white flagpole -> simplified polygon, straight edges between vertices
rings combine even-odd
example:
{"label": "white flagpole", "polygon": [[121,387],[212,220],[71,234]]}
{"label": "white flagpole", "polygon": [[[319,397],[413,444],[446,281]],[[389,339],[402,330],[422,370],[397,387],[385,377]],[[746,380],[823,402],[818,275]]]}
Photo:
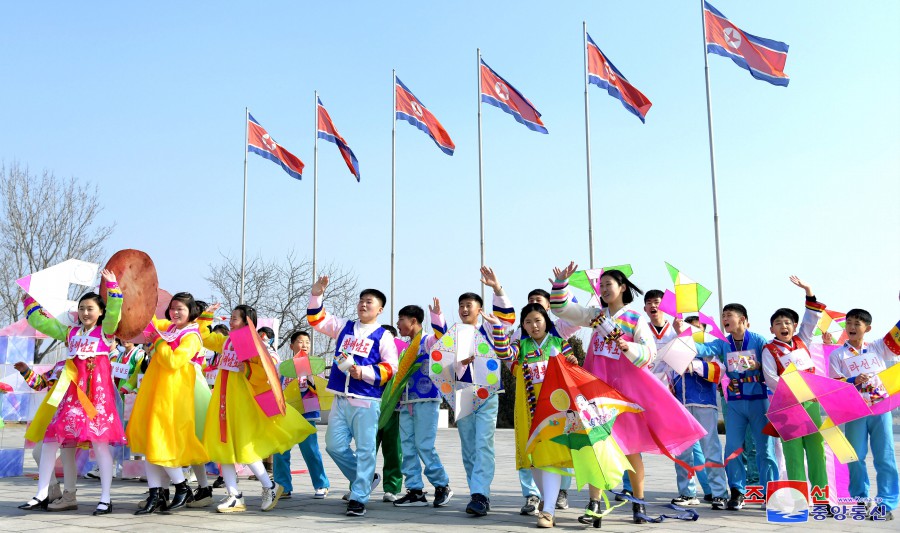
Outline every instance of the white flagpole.
{"label": "white flagpole", "polygon": [[[480,263],[479,268],[485,264],[485,243],[484,220],[483,186],[482,149],[482,116],[481,93],[481,59],[480,48],[477,48],[477,55],[478,81],[478,90],[477,94],[478,100],[478,110],[477,114],[478,124],[478,160],[479,182],[479,199],[480,221]],[[481,284],[481,296],[483,301],[485,295],[484,285]]]}
{"label": "white flagpole", "polygon": [[592,210],[592,179],[591,156],[590,128],[589,99],[589,90],[587,41],[586,22],[583,21],[583,41],[584,63],[584,96],[585,118],[586,146],[587,197],[588,209],[587,207],[588,220],[589,258],[590,269],[594,269],[594,246],[593,233]]}
{"label": "white flagpole", "polygon": [[248,157],[249,135],[249,109],[245,106],[245,138],[244,149],[245,153],[244,164],[244,180],[243,203],[242,241],[241,254],[241,269],[240,288],[239,303],[243,305],[244,301],[245,269],[246,235],[247,209],[247,195],[248,173]]}
{"label": "white flagpole", "polygon": [[701,12],[701,24],[703,32],[703,51],[705,70],[705,81],[708,119],[708,131],[711,173],[712,193],[714,217],[714,229],[718,294],[720,317],[724,304],[720,243],[719,218],[717,200],[716,168],[715,163],[713,125],[709,74],[708,57],[706,42],[705,13],[705,1],[700,0]]}
{"label": "white flagpole", "polygon": [[391,246],[390,299],[390,322],[395,319],[394,311],[395,293],[395,253],[396,231],[396,72],[394,68],[392,71],[393,82],[392,87],[393,99],[392,118],[392,168],[391,197]]}
{"label": "white flagpole", "polygon": [[[318,151],[318,93],[314,90],[314,147],[313,170],[313,243],[312,270],[312,282],[315,283],[317,279],[317,259],[316,255],[317,249],[317,173],[318,167],[317,163]],[[315,330],[311,329],[311,353],[315,355]]]}

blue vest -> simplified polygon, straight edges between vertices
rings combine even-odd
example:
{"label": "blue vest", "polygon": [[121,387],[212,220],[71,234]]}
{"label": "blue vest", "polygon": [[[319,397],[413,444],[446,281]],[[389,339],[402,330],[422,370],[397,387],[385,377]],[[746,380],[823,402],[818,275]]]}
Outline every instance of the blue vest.
{"label": "blue vest", "polygon": [[407,383],[405,392],[400,401],[400,404],[419,401],[440,401],[440,395],[437,388],[429,376],[430,376],[428,367],[430,358],[429,353],[426,347],[426,336],[423,334],[419,348],[417,363],[421,363],[419,369],[411,375]]}
{"label": "blue vest", "polygon": [[[380,399],[383,391],[383,385],[373,385],[361,380],[354,379],[340,370],[336,359],[331,368],[327,389],[338,394],[367,399]],[[373,341],[373,346],[366,356],[352,355],[356,365],[363,366],[377,365],[382,362],[380,350],[381,340],[385,330],[379,326],[369,335],[364,338]],[[356,322],[351,320],[347,322],[343,329],[336,339],[335,357],[339,356],[341,347],[346,337],[352,337]]]}

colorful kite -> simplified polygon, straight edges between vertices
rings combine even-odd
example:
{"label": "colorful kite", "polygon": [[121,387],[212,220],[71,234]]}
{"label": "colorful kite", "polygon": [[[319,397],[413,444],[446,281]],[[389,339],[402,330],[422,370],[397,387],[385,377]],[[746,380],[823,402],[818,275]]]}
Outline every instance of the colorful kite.
{"label": "colorful kite", "polygon": [[679,375],[683,375],[691,365],[698,352],[691,328],[688,328],[675,338],[659,348],[658,358],[663,361]]}
{"label": "colorful kite", "polygon": [[75,317],[69,314],[77,312],[77,302],[69,299],[69,289],[72,284],[85,287],[92,287],[96,285],[99,265],[75,259],[70,259],[19,279],[15,282],[27,293],[40,303],[45,311],[67,325],[75,325]]}
{"label": "colorful kite", "polygon": [[[500,363],[494,356],[489,343],[474,326],[459,323],[452,326],[432,348],[429,361],[430,377],[455,413],[457,420],[472,413],[502,387],[500,376]],[[464,368],[458,368],[456,363],[467,359],[474,355],[474,361]]]}
{"label": "colorful kite", "polygon": [[599,269],[590,269],[577,271],[572,274],[568,281],[569,285],[580,289],[599,298],[600,292],[600,278],[604,271],[616,270],[620,271],[627,277],[633,276],[633,270],[630,264],[623,264],[625,265],[610,266]]}
{"label": "colorful kite", "polygon": [[398,370],[386,385],[382,393],[381,408],[381,413],[379,421],[379,428],[383,428],[388,424],[400,398],[411,376],[421,367],[422,363],[418,362],[422,332],[420,331],[413,338],[408,346],[402,351],[398,364]]}
{"label": "colorful kite", "polygon": [[[771,401],[767,417],[783,440],[790,440],[819,432],[840,462],[846,463],[858,460],[855,451],[837,426],[870,415],[870,409],[853,384],[808,372],[800,371],[791,363],[782,374]],[[807,413],[803,403],[815,400],[819,403],[824,416],[821,425],[817,425]]]}
{"label": "colorful kite", "polygon": [[683,313],[698,312],[706,302],[712,294],[710,290],[688,277],[673,266],[665,261],[666,266],[675,286],[676,308],[676,313]]}

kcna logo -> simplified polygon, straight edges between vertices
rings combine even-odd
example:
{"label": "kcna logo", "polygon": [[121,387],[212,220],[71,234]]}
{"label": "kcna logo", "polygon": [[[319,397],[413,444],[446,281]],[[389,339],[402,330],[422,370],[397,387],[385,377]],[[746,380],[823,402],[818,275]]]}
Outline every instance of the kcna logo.
{"label": "kcna logo", "polygon": [[808,522],[810,505],[809,488],[806,481],[798,481],[785,480],[781,481],[771,481],[767,483],[766,509],[767,521],[771,523],[797,523]]}

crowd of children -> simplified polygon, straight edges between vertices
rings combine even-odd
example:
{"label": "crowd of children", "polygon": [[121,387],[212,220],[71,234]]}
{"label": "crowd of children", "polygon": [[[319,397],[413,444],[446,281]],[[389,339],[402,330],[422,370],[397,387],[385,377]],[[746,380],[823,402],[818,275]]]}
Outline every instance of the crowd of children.
{"label": "crowd of children", "polygon": [[[145,461],[148,492],[135,515],[212,505],[214,488],[225,487],[217,512],[241,512],[247,508],[237,481],[237,468],[245,464],[262,486],[261,511],[268,511],[293,492],[289,452],[298,444],[309,471],[315,498],[327,498],[330,489],[315,431],[321,415],[316,391],[332,394],[324,448],[348,482],[346,515],[363,517],[373,489],[383,478],[386,500],[397,507],[428,506],[425,480],[433,486],[432,506],[447,507],[454,495],[444,465],[451,450],[435,450],[440,404],[448,395],[434,380],[429,359],[436,345],[454,343],[437,297],[428,308],[432,334],[424,334],[425,310],[415,304],[401,307],[394,327],[380,324],[387,297],[375,288],[361,291],[354,318],[335,317],[324,306],[329,277],[319,277],[312,286],[307,312],[309,326],[336,341],[331,365],[317,375],[274,376],[280,362],[274,352],[244,354],[247,328],[258,324],[256,309],[246,304],[233,308],[228,326],[212,324],[217,305],[207,307],[185,292],[173,296],[163,319],[154,318],[142,347],[122,338],[123,352],[115,349],[115,334],[124,298],[111,271],[101,273],[108,298],[89,292],[78,301],[78,327],[67,327],[46,313],[30,296],[24,300],[29,324],[68,347],[67,357],[42,376],[23,363],[15,365],[30,388],[49,391],[26,432],[39,467],[37,492],[19,509],[57,511],[77,510],[75,447],[92,447],[97,461],[102,494],[93,515],[112,513],[113,447],[125,445]],[[482,283],[494,292],[490,313],[479,295],[471,291],[458,296],[458,328],[469,328],[487,347],[478,355],[504,363],[515,379],[515,464],[525,500],[521,513],[536,515],[538,528],[555,527],[555,509],[566,509],[573,476],[579,475],[577,490],[589,484],[589,501],[580,522],[597,525],[610,508],[605,492],[625,481],[616,499],[631,502],[634,523],[650,522],[643,497],[646,473],[642,453],[663,454],[674,462],[678,495],[670,503],[683,507],[701,505],[697,484],[712,509],[741,510],[747,490],[747,466],[741,455],[749,440],[754,446],[760,486],[780,478],[807,482],[812,490],[827,487],[825,451],[820,433],[783,441],[767,419],[772,395],[786,371],[817,372],[808,355],[814,330],[825,307],[805,282],[793,276],[790,281],[805,291],[804,318],[790,308],[779,308],[770,317],[771,338],[749,330],[748,311],[738,302],[724,305],[720,321],[726,338],[696,342],[697,356],[683,369],[672,368],[659,354],[688,328],[701,333],[705,327],[695,316],[668,322],[660,308],[665,293],[658,290],[642,291],[621,270],[605,269],[596,288],[601,307],[585,307],[575,302],[567,287],[577,265],[554,269],[552,291],[533,289],[519,317],[492,268],[481,267]],[[870,516],[892,520],[900,496],[891,415],[890,410],[847,422],[843,429],[859,460],[849,463],[849,494],[865,505]],[[564,438],[537,438],[532,422],[543,402],[551,402],[540,386],[549,374],[573,377],[612,390],[625,407],[611,412],[584,404],[564,422],[567,432],[605,428],[608,439],[591,460],[607,469],[580,477],[586,465]],[[464,512],[477,517],[488,515],[495,468],[494,442],[500,385],[485,388],[465,387],[451,391],[456,403],[471,406],[456,422],[469,496]],[[852,309],[846,316],[846,341],[828,356],[828,377],[853,384],[870,407],[889,395],[877,375],[900,360],[895,343],[863,339],[871,329],[872,315],[861,309]],[[300,358],[311,352],[310,331],[294,331],[289,338],[290,352]],[[592,331],[581,366],[567,340],[582,327]],[[474,352],[451,369],[461,381],[472,380]],[[396,405],[381,404],[386,384],[404,380]],[[812,399],[801,404],[817,428],[823,423],[819,403]],[[871,495],[865,461],[871,446],[876,474],[876,495]],[[398,361],[405,355],[420,366],[398,375]],[[718,433],[721,405],[726,405],[724,451]],[[54,470],[58,450],[62,458],[64,477],[61,491]],[[207,464],[216,464],[221,478],[209,484]],[[384,478],[376,473],[377,448],[384,454]],[[125,421],[122,397],[136,394]],[[184,468],[190,467],[199,485],[192,492]],[[272,410],[269,398],[284,398],[282,410]],[[274,342],[272,329],[261,328],[262,341]],[[863,373],[855,363],[862,357],[871,362]],[[643,294],[643,316],[632,303]],[[263,463],[270,458],[275,464],[272,478]],[[406,354],[396,338],[412,340]]]}

